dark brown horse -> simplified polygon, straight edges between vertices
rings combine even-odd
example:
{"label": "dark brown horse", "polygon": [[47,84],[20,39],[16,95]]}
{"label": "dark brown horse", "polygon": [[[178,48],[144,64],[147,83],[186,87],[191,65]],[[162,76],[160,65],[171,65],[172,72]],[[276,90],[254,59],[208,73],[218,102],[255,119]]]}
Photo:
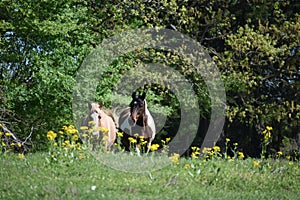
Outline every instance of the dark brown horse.
{"label": "dark brown horse", "polygon": [[144,141],[148,141],[147,142],[150,147],[152,142],[155,137],[156,131],[154,120],[147,108],[146,95],[145,93],[139,96],[134,92],[132,95],[132,100],[129,107],[122,111],[119,118],[119,128],[122,133],[123,131],[123,136],[121,140],[122,144],[125,148],[126,152],[130,150],[130,144],[129,137],[136,138],[139,144],[139,139],[142,135]]}

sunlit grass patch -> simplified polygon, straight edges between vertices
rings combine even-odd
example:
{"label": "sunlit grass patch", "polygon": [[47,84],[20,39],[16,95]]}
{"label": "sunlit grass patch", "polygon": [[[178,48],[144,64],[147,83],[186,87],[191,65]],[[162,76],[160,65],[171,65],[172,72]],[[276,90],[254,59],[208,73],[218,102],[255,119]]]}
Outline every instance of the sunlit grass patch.
{"label": "sunlit grass patch", "polygon": [[[172,199],[196,199],[200,197],[207,199],[295,199],[299,196],[300,178],[299,161],[290,161],[286,159],[235,159],[231,161],[224,158],[206,159],[205,157],[193,158],[189,157],[185,158],[175,154],[168,155],[155,153],[141,156],[120,151],[116,152],[105,152],[93,151],[90,156],[82,159],[76,159],[70,164],[49,164],[45,159],[49,153],[29,153],[23,160],[11,153],[0,156],[0,177],[3,183],[0,192],[2,199],[38,199],[42,198],[53,199],[63,197],[77,199],[95,199],[100,197],[106,199],[144,199],[155,198]],[[10,189],[14,185],[18,185],[18,191]],[[260,162],[258,167],[252,166],[255,161]],[[171,157],[177,162],[172,162]]]}
{"label": "sunlit grass patch", "polygon": [[161,169],[171,164],[171,161],[169,160],[167,155],[163,154],[151,154],[140,156],[129,153],[121,152],[108,152],[104,153],[102,152],[96,153],[98,152],[92,152],[93,156],[100,162],[107,166],[116,170],[121,171],[132,173],[146,173]]}

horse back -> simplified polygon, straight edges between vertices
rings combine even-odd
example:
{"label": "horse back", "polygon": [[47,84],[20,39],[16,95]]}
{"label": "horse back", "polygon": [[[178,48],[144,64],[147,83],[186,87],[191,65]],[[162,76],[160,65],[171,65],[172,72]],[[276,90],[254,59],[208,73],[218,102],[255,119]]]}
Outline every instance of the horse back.
{"label": "horse back", "polygon": [[126,108],[126,109],[122,111],[119,117],[119,119],[118,121],[120,128],[121,126],[127,118],[129,116],[130,112],[130,108]]}

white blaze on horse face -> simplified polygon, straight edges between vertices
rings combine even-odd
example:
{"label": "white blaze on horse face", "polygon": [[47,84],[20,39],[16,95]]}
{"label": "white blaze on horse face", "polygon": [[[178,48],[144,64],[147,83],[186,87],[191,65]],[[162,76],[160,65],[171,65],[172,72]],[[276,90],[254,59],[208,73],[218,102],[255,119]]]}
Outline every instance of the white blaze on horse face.
{"label": "white blaze on horse face", "polygon": [[134,126],[135,124],[136,123],[138,119],[140,114],[138,110],[137,105],[138,103],[135,101],[133,104],[134,107],[132,112],[130,116],[131,116],[131,117],[134,122]]}
{"label": "white blaze on horse face", "polygon": [[101,111],[100,106],[98,103],[92,103],[88,106],[90,107],[90,111],[96,112],[95,111],[98,113],[102,112]]}
{"label": "white blaze on horse face", "polygon": [[94,122],[94,125],[95,131],[93,131],[93,135],[98,135],[99,133],[97,130],[99,126],[99,114],[97,112],[93,112],[91,115],[92,118]]}

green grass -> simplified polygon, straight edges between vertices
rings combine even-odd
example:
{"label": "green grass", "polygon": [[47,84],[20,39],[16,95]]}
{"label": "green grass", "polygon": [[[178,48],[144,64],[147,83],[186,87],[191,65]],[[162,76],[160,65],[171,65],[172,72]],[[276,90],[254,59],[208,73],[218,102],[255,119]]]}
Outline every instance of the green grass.
{"label": "green grass", "polygon": [[[115,170],[96,159],[92,155],[88,158],[77,160],[70,164],[54,163],[50,163],[46,161],[47,153],[36,153],[26,155],[24,159],[21,159],[15,154],[10,153],[0,154],[0,177],[1,181],[0,188],[0,199],[119,199],[236,199],[298,199],[300,195],[300,175],[299,162],[290,163],[285,160],[269,160],[263,161],[258,168],[253,166],[253,159],[231,161],[224,159],[214,159],[206,161],[202,159],[179,159],[179,164],[170,164],[159,170],[150,171],[142,173],[132,173]],[[127,154],[118,155],[123,158],[133,159],[134,157]],[[97,187],[92,191],[93,185]],[[139,164],[134,163],[135,166]]]}

